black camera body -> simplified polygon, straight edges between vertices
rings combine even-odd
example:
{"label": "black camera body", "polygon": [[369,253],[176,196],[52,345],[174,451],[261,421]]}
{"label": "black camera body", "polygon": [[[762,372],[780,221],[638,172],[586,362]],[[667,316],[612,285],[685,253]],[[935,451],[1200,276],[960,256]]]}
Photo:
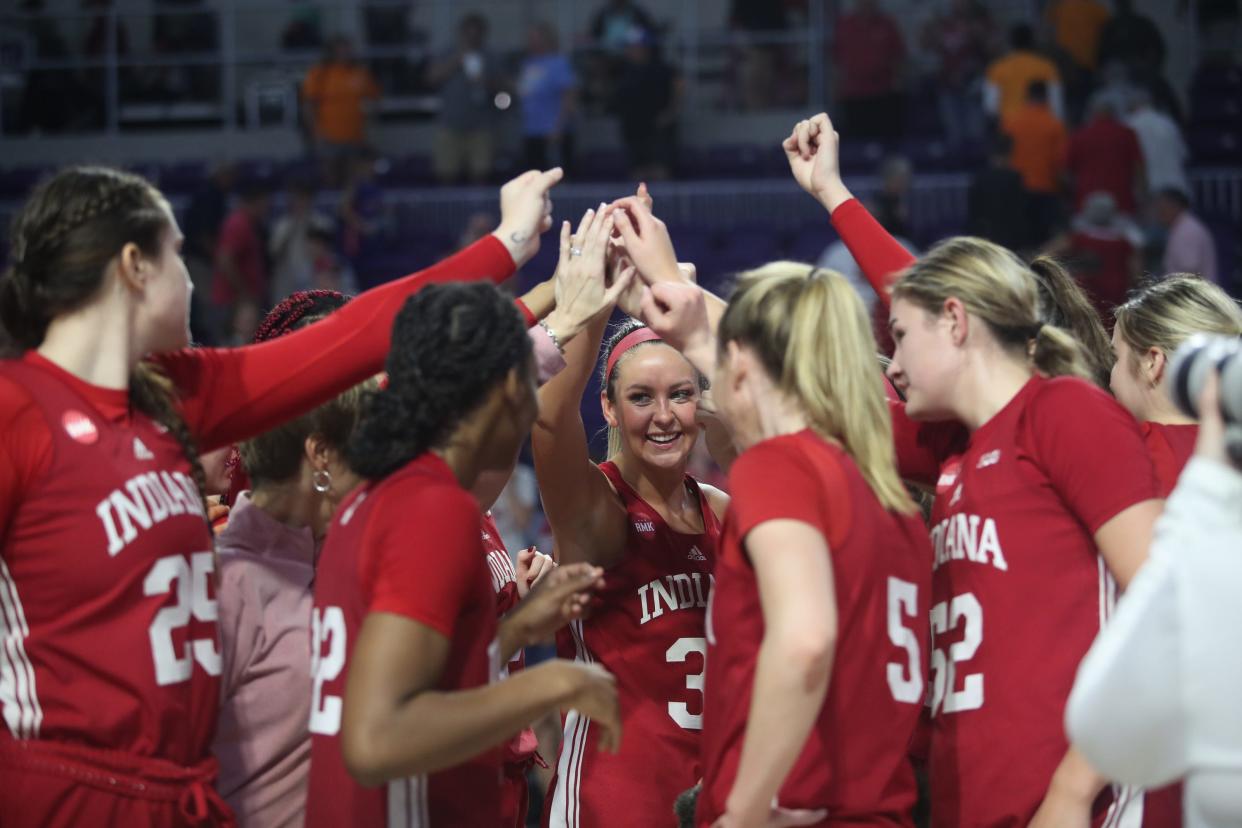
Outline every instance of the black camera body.
{"label": "black camera body", "polygon": [[1209,373],[1214,371],[1219,373],[1219,396],[1221,413],[1226,425],[1226,447],[1233,461],[1242,465],[1242,338],[1220,335],[1198,334],[1187,340],[1172,357],[1168,374],[1168,393],[1179,409],[1188,416],[1199,419],[1198,401]]}

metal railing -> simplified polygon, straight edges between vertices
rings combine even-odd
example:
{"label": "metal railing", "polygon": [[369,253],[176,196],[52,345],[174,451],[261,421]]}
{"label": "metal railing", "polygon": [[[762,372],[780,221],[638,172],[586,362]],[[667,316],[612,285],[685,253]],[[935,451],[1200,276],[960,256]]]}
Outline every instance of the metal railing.
{"label": "metal railing", "polygon": [[[71,14],[0,14],[0,132],[16,115],[19,98],[30,89],[31,76],[56,77],[91,99],[103,114],[85,130],[116,132],[128,125],[180,119],[233,129],[249,127],[245,103],[254,83],[282,81],[294,89],[301,74],[320,56],[315,48],[281,49],[280,31],[293,15],[309,11],[319,16],[318,29],[324,40],[339,32],[351,37],[362,61],[418,61],[453,48],[458,18],[471,10],[497,17],[488,43],[497,53],[512,57],[521,53],[527,23],[539,18],[555,24],[564,49],[583,62],[603,51],[586,34],[596,7],[572,0],[419,0],[332,0],[294,4],[272,0],[219,0],[214,5],[131,11],[114,8]],[[725,20],[705,19],[698,0],[669,0],[648,4],[662,30],[661,49],[685,80],[685,108],[690,111],[738,105],[734,69],[749,49],[779,50],[787,66],[800,76],[792,86],[805,90],[802,103],[825,100],[827,64],[825,46],[836,1],[809,4],[809,16],[792,28],[773,32],[731,32]],[[408,43],[373,43],[367,16],[370,11],[403,9],[416,21]],[[196,75],[205,89],[166,100],[146,101],[134,86],[140,81],[187,73]],[[160,46],[160,30],[174,29],[195,47]],[[413,110],[434,109],[422,100]]]}

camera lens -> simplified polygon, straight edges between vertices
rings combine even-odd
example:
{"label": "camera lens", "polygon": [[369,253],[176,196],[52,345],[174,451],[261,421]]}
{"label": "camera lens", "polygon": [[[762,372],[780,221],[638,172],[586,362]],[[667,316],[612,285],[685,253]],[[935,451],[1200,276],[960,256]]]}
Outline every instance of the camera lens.
{"label": "camera lens", "polygon": [[1171,360],[1168,378],[1168,392],[1175,404],[1188,416],[1199,419],[1197,404],[1210,371],[1220,371],[1219,385],[1221,412],[1227,423],[1242,424],[1242,338],[1200,334],[1186,341],[1177,351]]}

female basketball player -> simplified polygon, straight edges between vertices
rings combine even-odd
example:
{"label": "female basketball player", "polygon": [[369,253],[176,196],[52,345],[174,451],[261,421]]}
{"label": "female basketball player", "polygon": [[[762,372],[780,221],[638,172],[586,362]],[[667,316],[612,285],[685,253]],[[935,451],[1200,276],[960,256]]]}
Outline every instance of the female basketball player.
{"label": "female basketball player", "polygon": [[1162,496],[1167,496],[1192,453],[1197,433],[1197,425],[1178,410],[1163,388],[1168,361],[1183,342],[1195,333],[1215,333],[1237,336],[1242,335],[1242,312],[1235,301],[1216,285],[1190,274],[1174,274],[1141,288],[1116,310],[1112,342],[1116,357],[1111,376],[1111,389],[1118,400],[1139,420],[1159,478]]}
{"label": "female basketball player", "polygon": [[700,778],[699,745],[703,709],[704,617],[726,495],[687,476],[686,467],[700,428],[695,419],[701,378],[683,356],[638,323],[622,325],[605,346],[600,365],[601,406],[610,427],[609,461],[597,465],[591,461],[579,408],[606,324],[603,315],[566,350],[567,368],[540,390],[541,410],[531,437],[540,490],[560,563],[586,561],[607,571],[606,583],[590,618],[573,624],[559,638],[561,653],[582,662],[603,664],[616,678],[627,739],[616,756],[594,750],[604,733],[596,722],[576,714],[567,714],[554,783],[545,806],[545,824],[556,826],[650,826],[670,821],[674,798]]}
{"label": "female basketball player", "polygon": [[533,421],[538,405],[530,347],[520,316],[499,292],[489,285],[446,285],[423,290],[405,305],[394,328],[386,389],[370,398],[348,451],[350,466],[369,480],[343,503],[323,551],[312,619],[312,756],[307,826],[500,825],[501,816],[500,744],[551,709],[574,708],[598,724],[601,749],[616,749],[621,735],[613,678],[597,666],[555,660],[495,683],[500,666],[518,649],[554,631],[566,616],[578,618],[602,571],[586,564],[558,568],[540,588],[557,599],[525,602],[497,629],[495,595],[480,536],[481,513],[469,491],[483,471],[507,469]]}
{"label": "female basketball player", "polygon": [[[1134,420],[1108,396],[1073,377],[1087,374],[1077,346],[1063,331],[1041,323],[1037,287],[1029,270],[1010,252],[978,239],[952,239],[909,267],[893,287],[890,325],[896,344],[890,375],[907,396],[893,417],[902,476],[937,488],[933,513],[931,798],[933,824],[1085,824],[1093,810],[1108,807],[1103,781],[1067,746],[1060,717],[1079,661],[1110,610],[1116,581],[1124,587],[1143,561],[1159,506],[1154,472]],[[879,226],[865,220],[837,174],[835,133],[825,114],[800,123],[784,144],[796,180],[829,209],[854,213],[834,222],[853,251],[873,247],[860,262],[869,278],[883,284],[902,256]],[[1020,749],[1021,763],[1007,759]]]}
{"label": "female basketball player", "polygon": [[216,766],[208,751],[218,703],[220,664],[211,539],[203,516],[197,454],[255,435],[342,392],[379,369],[388,346],[390,323],[405,298],[429,282],[457,279],[503,279],[537,250],[539,233],[549,223],[547,194],[560,172],[526,174],[501,189],[502,222],[496,233],[435,267],[369,292],[323,322],[268,344],[233,350],[186,349],[189,281],[179,254],[181,235],[165,198],[140,177],[99,167],[64,170],[35,190],[14,225],[10,267],[0,282],[0,315],[6,336],[22,356],[0,364],[0,598],[5,657],[0,662],[0,696],[6,727],[0,731],[0,822],[7,826],[87,824],[166,825],[232,821],[211,785]]}
{"label": "female basketball player", "polygon": [[709,651],[703,738],[704,784],[698,807],[698,824],[717,827],[767,825],[773,805],[819,816],[796,824],[839,825],[909,825],[917,790],[907,751],[922,709],[931,552],[919,513],[897,477],[882,378],[875,372],[875,343],[863,304],[840,274],[780,261],[740,276],[712,347],[705,307],[697,289],[656,284],[644,304],[644,318],[710,376],[718,405],[741,451],[729,474],[731,497],[708,622]]}

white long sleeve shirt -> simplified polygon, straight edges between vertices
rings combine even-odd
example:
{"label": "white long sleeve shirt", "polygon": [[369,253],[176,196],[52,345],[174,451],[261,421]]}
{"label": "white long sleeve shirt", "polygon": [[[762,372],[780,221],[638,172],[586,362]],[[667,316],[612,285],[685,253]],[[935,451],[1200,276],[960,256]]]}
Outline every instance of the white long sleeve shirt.
{"label": "white long sleeve shirt", "polygon": [[1149,559],[1131,583],[1116,612],[1083,661],[1067,707],[1066,722],[1070,738],[1100,772],[1120,783],[1154,787],[1185,777],[1185,824],[1190,828],[1242,827],[1242,472],[1196,456],[1189,462],[1157,525]]}

